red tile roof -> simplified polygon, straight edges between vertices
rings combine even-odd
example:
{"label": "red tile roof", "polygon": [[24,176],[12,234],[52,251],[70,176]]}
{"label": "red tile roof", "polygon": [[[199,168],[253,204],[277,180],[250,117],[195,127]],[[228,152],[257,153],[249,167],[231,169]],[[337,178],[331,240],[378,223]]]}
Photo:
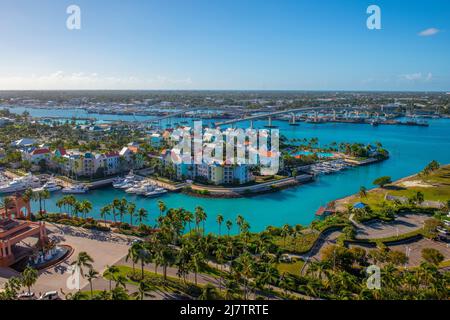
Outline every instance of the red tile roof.
{"label": "red tile roof", "polygon": [[36,149],[30,154],[34,155],[45,154],[50,153],[50,152],[47,148],[44,148],[40,149]]}

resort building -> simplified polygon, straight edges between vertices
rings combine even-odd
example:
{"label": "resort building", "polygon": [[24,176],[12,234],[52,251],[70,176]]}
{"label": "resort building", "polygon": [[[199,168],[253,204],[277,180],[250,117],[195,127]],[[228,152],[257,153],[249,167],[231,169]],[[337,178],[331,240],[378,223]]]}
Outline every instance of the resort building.
{"label": "resort building", "polygon": [[30,162],[34,164],[38,164],[43,160],[47,162],[50,160],[51,154],[50,150],[46,148],[38,148],[30,147],[22,150],[22,159]]}
{"label": "resort building", "polygon": [[25,239],[31,237],[37,237],[39,241],[45,241],[47,238],[45,223],[39,222],[34,222],[23,220],[30,217],[31,211],[29,201],[25,201],[22,197],[18,196],[9,197],[12,201],[8,208],[4,208],[0,209],[0,267],[8,267],[30,254],[30,249],[19,244]]}
{"label": "resort building", "polygon": [[[233,184],[240,185],[245,184],[253,180],[254,178],[250,170],[250,166],[245,164],[243,165],[231,165],[215,163],[210,164],[206,163],[198,164],[189,164],[183,163],[177,164],[173,163],[171,156],[171,150],[164,150],[162,154],[162,159],[164,166],[173,166],[174,170],[175,170],[177,179],[182,180],[189,179],[203,181],[216,185],[220,185],[224,184],[229,185]],[[177,150],[173,151],[177,153]]]}

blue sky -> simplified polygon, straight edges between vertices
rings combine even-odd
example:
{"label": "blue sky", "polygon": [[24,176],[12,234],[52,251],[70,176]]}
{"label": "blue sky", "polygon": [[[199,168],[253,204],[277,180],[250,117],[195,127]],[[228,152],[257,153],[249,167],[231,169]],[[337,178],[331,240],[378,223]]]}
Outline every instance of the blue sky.
{"label": "blue sky", "polygon": [[[114,0],[2,0],[0,9],[0,89],[247,89],[270,90],[450,90],[450,0],[411,1],[393,0],[317,0]],[[66,28],[66,7],[76,3],[81,9],[81,30],[71,31]],[[379,5],[382,15],[382,30],[368,30],[366,8],[372,4]]]}

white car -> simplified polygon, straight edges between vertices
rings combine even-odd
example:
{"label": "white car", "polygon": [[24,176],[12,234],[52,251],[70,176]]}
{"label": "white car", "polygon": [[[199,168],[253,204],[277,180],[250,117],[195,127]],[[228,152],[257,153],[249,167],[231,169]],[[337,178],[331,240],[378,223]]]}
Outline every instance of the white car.
{"label": "white car", "polygon": [[18,300],[36,300],[36,298],[34,292],[29,292],[31,293],[25,292],[27,293],[22,293],[17,296]]}
{"label": "white car", "polygon": [[39,299],[40,300],[61,300],[57,291],[51,291],[43,294]]}

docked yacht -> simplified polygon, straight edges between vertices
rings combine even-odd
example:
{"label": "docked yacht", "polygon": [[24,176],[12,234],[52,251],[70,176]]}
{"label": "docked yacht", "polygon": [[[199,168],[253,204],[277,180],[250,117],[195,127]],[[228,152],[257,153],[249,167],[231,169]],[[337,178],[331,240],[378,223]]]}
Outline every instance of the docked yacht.
{"label": "docked yacht", "polygon": [[53,181],[52,180],[48,180],[41,188],[35,189],[38,191],[47,190],[45,191],[51,192],[55,192],[61,190],[62,188]]}
{"label": "docked yacht", "polygon": [[62,189],[62,193],[67,194],[83,194],[87,192],[88,190],[89,189],[85,186],[80,184],[78,185],[74,185],[74,186]]}
{"label": "docked yacht", "polygon": [[167,193],[167,189],[157,187],[153,189],[155,190],[145,193],[146,198],[147,197],[155,197],[162,196],[162,195]]}
{"label": "docked yacht", "polygon": [[21,191],[23,191],[29,188],[33,188],[41,186],[40,185],[39,179],[35,177],[30,174],[20,178],[16,178],[0,186],[0,193],[11,193]]}

